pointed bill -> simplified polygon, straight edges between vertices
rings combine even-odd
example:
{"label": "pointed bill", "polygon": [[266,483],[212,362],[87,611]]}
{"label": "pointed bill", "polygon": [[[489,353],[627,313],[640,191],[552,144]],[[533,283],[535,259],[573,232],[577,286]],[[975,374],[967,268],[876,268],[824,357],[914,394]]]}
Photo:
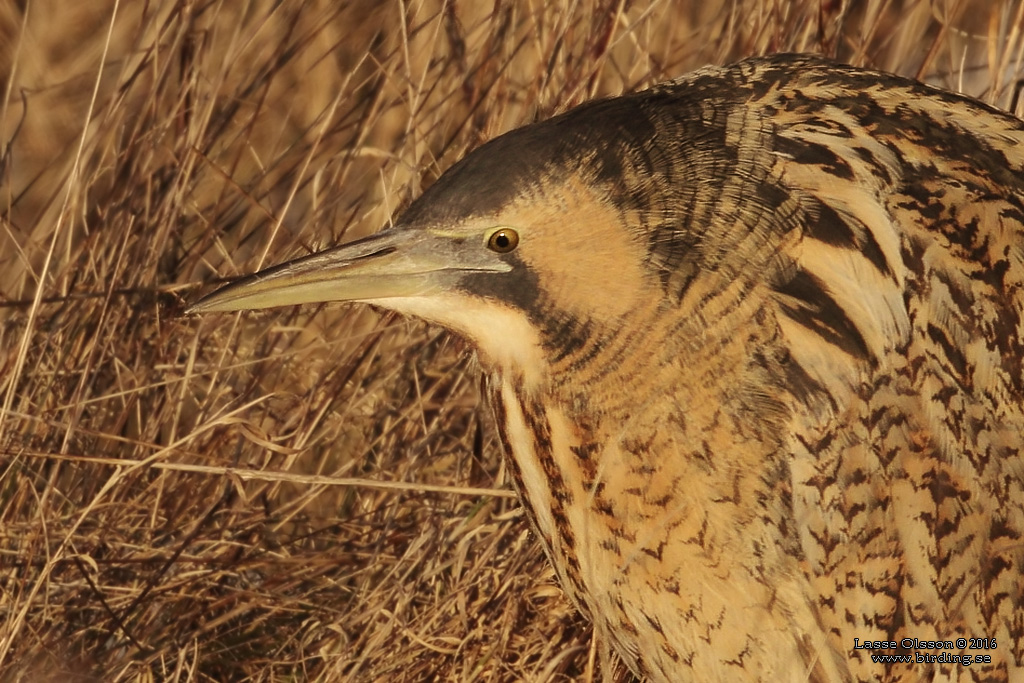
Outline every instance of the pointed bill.
{"label": "pointed bill", "polygon": [[187,309],[186,313],[247,310],[289,305],[335,301],[366,301],[393,298],[426,297],[450,290],[466,272],[507,272],[510,268],[481,246],[470,244],[472,237],[458,233],[423,229],[391,228],[370,237],[281,264],[240,279],[204,297]]}

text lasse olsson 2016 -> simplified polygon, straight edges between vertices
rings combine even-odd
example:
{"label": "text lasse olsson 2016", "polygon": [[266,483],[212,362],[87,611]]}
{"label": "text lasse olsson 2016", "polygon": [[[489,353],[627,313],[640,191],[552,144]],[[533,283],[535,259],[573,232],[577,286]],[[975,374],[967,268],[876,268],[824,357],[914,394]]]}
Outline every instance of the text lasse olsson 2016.
{"label": "text lasse olsson 2016", "polygon": [[915,638],[904,638],[899,641],[873,641],[854,638],[854,649],[897,649],[930,650],[934,649],[967,650],[997,650],[997,642],[995,638],[958,638],[954,640],[941,640],[937,641],[925,640],[919,640]]}

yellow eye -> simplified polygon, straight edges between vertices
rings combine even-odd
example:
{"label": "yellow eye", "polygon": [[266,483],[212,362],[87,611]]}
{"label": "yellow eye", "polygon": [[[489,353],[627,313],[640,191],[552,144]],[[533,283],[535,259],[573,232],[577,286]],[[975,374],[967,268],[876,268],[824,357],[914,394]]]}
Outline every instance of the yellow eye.
{"label": "yellow eye", "polygon": [[503,228],[496,231],[489,237],[487,245],[489,249],[499,253],[507,253],[513,251],[517,246],[519,242],[519,237],[517,231],[507,228]]}

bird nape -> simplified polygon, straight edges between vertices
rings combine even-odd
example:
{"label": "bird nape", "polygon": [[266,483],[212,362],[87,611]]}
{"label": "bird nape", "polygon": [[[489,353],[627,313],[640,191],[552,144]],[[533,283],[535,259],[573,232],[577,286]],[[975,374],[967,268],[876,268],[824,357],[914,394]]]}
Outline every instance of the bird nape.
{"label": "bird nape", "polygon": [[703,70],[641,92],[589,103],[485,143],[445,173],[391,227],[374,236],[277,266],[230,284],[194,304],[192,312],[227,311],[323,301],[362,301],[433,321],[468,339],[479,354],[499,432],[521,499],[567,594],[635,673],[651,680],[895,681],[1023,679],[1024,663],[1024,122],[984,104],[907,79],[805,56],[779,55]]}

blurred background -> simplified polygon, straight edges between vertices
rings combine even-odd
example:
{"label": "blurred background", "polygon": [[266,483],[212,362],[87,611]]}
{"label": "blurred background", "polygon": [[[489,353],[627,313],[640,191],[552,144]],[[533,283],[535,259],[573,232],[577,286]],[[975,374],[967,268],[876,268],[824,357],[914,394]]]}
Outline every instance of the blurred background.
{"label": "blurred background", "polygon": [[702,66],[770,52],[809,51],[914,77],[1014,111],[1024,71],[1024,6],[1020,0],[585,0],[542,2],[527,0],[187,0],[113,1],[9,0],[0,9],[0,681],[556,681],[630,678],[615,662],[604,662],[587,623],[565,602],[510,490],[487,408],[480,404],[476,363],[466,346],[438,329],[361,306],[312,306],[257,313],[180,317],[182,307],[226,279],[379,229],[468,150],[509,129],[565,110],[590,98],[634,90]]}

